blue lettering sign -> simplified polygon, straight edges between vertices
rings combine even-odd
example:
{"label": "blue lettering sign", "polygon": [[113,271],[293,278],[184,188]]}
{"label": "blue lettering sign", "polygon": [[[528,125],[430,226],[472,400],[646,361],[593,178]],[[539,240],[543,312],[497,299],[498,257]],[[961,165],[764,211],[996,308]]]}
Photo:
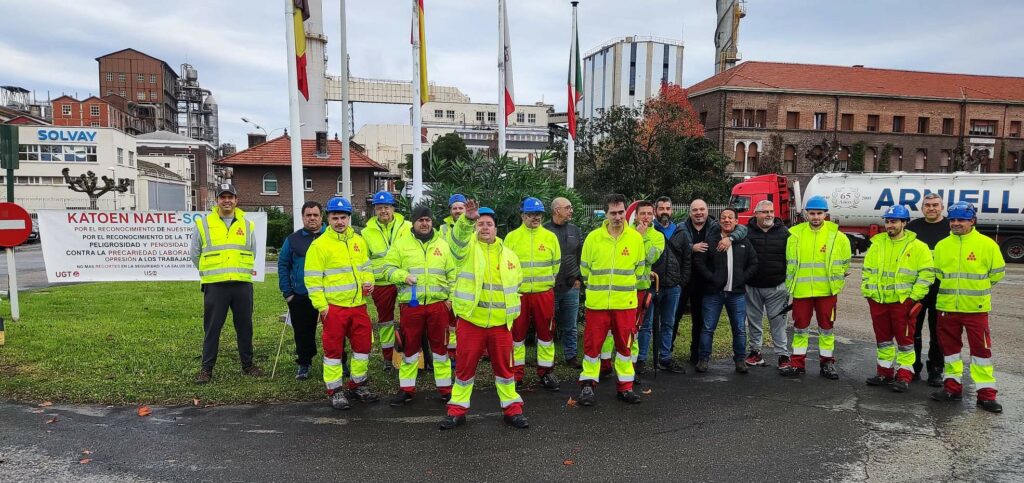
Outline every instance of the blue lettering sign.
{"label": "blue lettering sign", "polygon": [[37,139],[40,141],[60,141],[83,142],[95,142],[96,131],[74,130],[69,130],[39,129],[37,132]]}
{"label": "blue lettering sign", "polygon": [[983,213],[997,213],[999,212],[998,208],[988,206],[989,203],[990,193],[988,190],[982,192],[982,196],[981,211]]}
{"label": "blue lettering sign", "polygon": [[979,190],[971,189],[961,190],[960,192],[959,201],[963,201],[974,204],[978,203]]}
{"label": "blue lettering sign", "polygon": [[1022,210],[1015,208],[1009,206],[1010,198],[1010,191],[1004,190],[1002,194],[1002,203],[1000,209],[1001,213],[1010,213],[1012,214],[1021,212]]}
{"label": "blue lettering sign", "polygon": [[894,204],[893,199],[892,193],[890,188],[884,188],[880,194],[874,210],[878,211],[891,206]]}
{"label": "blue lettering sign", "polygon": [[891,188],[883,188],[879,195],[874,210],[880,211],[896,204],[907,206],[911,211],[919,211],[918,204],[925,194],[934,192],[947,199],[947,206],[959,201],[963,201],[978,205],[980,213],[1004,213],[1015,214],[1024,212],[1024,209],[1010,206],[1010,191],[1004,189],[1001,194],[1001,203],[996,207],[996,195],[989,190],[965,189],[958,193],[954,190],[935,190],[925,189],[921,191],[913,189],[900,189],[897,196],[894,196]]}
{"label": "blue lettering sign", "polygon": [[909,210],[916,211],[918,210],[917,206],[917,202],[921,199],[921,194],[919,191],[911,189],[902,189],[900,192],[900,205],[907,206]]}

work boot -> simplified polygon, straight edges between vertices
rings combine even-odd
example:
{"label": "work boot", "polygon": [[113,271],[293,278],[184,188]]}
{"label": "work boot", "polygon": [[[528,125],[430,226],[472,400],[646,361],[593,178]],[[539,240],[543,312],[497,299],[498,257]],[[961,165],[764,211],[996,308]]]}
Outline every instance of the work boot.
{"label": "work boot", "polygon": [[506,424],[513,427],[517,429],[527,429],[529,426],[527,419],[523,414],[517,414],[512,416],[504,415],[504,420]]}
{"label": "work boot", "polygon": [[642,402],[640,397],[636,393],[631,390],[628,391],[618,392],[616,397],[621,401],[625,402],[629,404],[638,404]]}
{"label": "work boot", "polygon": [[261,377],[265,376],[264,371],[254,364],[250,364],[250,365],[243,367],[241,371],[242,374],[253,377]]}
{"label": "work boot", "polygon": [[557,378],[553,372],[549,372],[541,377],[540,381],[544,389],[551,391],[560,391],[560,384]]}
{"label": "work boot", "polygon": [[395,371],[395,368],[393,362],[389,360],[385,361],[384,360],[383,371],[386,373],[390,373]]}
{"label": "work boot", "polygon": [[956,394],[950,393],[944,389],[937,391],[930,394],[930,399],[941,402],[946,402],[959,401],[963,398],[961,394]]}
{"label": "work boot", "polygon": [[707,372],[709,363],[708,360],[702,359],[697,361],[696,366],[696,372],[701,373],[705,373]]}
{"label": "work boot", "polygon": [[746,357],[745,361],[747,365],[752,366],[766,366],[767,364],[763,358],[760,352],[755,350],[750,352],[750,354]]}
{"label": "work boot", "polygon": [[677,363],[671,359],[666,359],[659,362],[659,366],[660,370],[666,371],[671,373],[684,374],[685,372],[685,367]]}
{"label": "work boot", "polygon": [[885,386],[893,384],[894,379],[890,377],[885,377],[876,375],[866,379],[866,384],[870,386]]}
{"label": "work boot", "polygon": [[910,383],[906,381],[898,380],[894,380],[891,384],[891,389],[895,392],[899,393],[903,393],[909,391],[910,387]]}
{"label": "work boot", "polygon": [[439,424],[439,430],[446,430],[455,428],[457,426],[462,425],[466,423],[466,416],[457,416],[445,415],[442,419]]}
{"label": "work boot", "polygon": [[927,385],[931,387],[943,387],[943,378],[941,372],[929,372],[927,379]]}
{"label": "work boot", "polygon": [[195,381],[196,384],[204,384],[209,383],[212,379],[212,369],[202,368],[197,375]]}
{"label": "work boot", "polygon": [[646,361],[638,360],[634,365],[634,371],[636,376],[641,376],[646,374],[647,370],[646,365]]}
{"label": "work boot", "polygon": [[349,397],[364,403],[371,403],[376,402],[380,399],[378,395],[370,390],[365,383],[364,383],[349,391]]}
{"label": "work boot", "polygon": [[[743,360],[735,362],[735,372],[742,374],[748,374],[748,369],[747,362]],[[763,365],[763,359],[762,362]]]}
{"label": "work boot", "polygon": [[515,388],[516,392],[524,392],[527,388],[525,383],[521,378],[520,380],[516,380],[515,384]]}
{"label": "work boot", "polygon": [[592,406],[595,402],[595,396],[594,391],[592,386],[588,384],[583,386],[579,395],[577,399],[578,404],[582,406]]}
{"label": "work boot", "polygon": [[1003,409],[1002,408],[1001,404],[994,400],[977,400],[977,407],[992,413],[1001,413]]}
{"label": "work boot", "polygon": [[446,405],[451,399],[451,393],[442,393],[440,394],[439,395],[439,399],[441,403]]}
{"label": "work boot", "polygon": [[780,367],[779,372],[780,375],[786,377],[798,377],[804,375],[807,371],[803,368],[799,368],[792,365],[788,365],[785,367]]}
{"label": "work boot", "polygon": [[835,368],[834,362],[829,362],[821,363],[820,370],[820,375],[828,379],[833,380],[837,380],[839,377],[838,373]]}
{"label": "work boot", "polygon": [[393,407],[399,407],[404,405],[414,399],[414,394],[403,390],[399,390],[393,398],[389,401],[389,405]]}
{"label": "work boot", "polygon": [[921,379],[921,375],[919,369],[915,368],[914,372],[911,377],[911,381],[913,382],[922,380]]}
{"label": "work boot", "polygon": [[309,379],[311,366],[308,364],[300,364],[298,367],[295,378],[297,380],[304,380]]}
{"label": "work boot", "polygon": [[564,364],[569,367],[576,369],[580,369],[583,367],[582,366],[578,358],[574,356],[565,360]]}
{"label": "work boot", "polygon": [[351,408],[351,406],[343,391],[339,389],[334,391],[329,397],[331,407],[337,410],[347,410]]}

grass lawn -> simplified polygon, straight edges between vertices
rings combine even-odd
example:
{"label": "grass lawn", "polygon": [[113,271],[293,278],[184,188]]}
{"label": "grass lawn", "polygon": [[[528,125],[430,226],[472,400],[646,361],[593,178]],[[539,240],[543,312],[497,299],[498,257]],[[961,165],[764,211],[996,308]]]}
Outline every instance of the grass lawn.
{"label": "grass lawn", "polygon": [[[52,401],[113,404],[193,404],[196,398],[202,404],[263,403],[324,400],[320,360],[315,357],[312,377],[306,381],[294,381],[294,338],[288,327],[275,379],[269,377],[283,324],[279,317],[287,309],[278,291],[276,275],[268,274],[266,282],[255,284],[254,345],[256,362],[269,376],[256,379],[240,375],[234,332],[229,319],[222,334],[220,352],[212,383],[200,387],[192,382],[200,365],[202,331],[202,296],[196,282],[154,282],[94,283],[50,288],[21,294],[21,321],[11,323],[6,305],[6,345],[0,347],[0,398],[33,402]],[[397,391],[397,371],[385,375],[378,348],[371,357],[370,376],[372,387],[383,395]],[[716,334],[714,349],[715,357],[725,357],[732,353],[728,322],[722,321]],[[684,360],[689,344],[688,316],[677,339],[677,360]],[[560,366],[557,371],[565,393],[578,376],[578,371]],[[481,388],[494,385],[488,363],[483,363],[477,381]],[[432,375],[422,372],[418,381],[424,392],[433,390]],[[535,382],[534,370],[527,368],[527,383]],[[535,351],[529,347],[527,361],[535,361]]]}

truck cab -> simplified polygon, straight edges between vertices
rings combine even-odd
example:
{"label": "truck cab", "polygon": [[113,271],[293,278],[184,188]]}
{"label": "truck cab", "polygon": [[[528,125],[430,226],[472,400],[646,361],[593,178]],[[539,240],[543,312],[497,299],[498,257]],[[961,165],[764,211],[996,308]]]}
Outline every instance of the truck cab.
{"label": "truck cab", "polygon": [[793,194],[787,177],[774,174],[768,174],[748,178],[733,187],[729,205],[737,210],[740,223],[745,224],[754,216],[754,211],[757,204],[764,200],[774,202],[776,215],[784,221],[787,226],[796,221],[789,218],[793,204]]}

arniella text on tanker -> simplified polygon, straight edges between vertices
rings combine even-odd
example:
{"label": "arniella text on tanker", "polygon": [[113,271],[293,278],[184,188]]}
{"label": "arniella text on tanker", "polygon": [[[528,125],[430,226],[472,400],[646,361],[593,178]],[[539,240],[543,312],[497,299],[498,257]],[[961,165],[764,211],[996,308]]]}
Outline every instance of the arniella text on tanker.
{"label": "arniella text on tanker", "polygon": [[895,204],[907,206],[909,210],[919,211],[918,203],[929,193],[934,192],[940,195],[945,202],[947,206],[959,201],[963,201],[975,204],[981,213],[1003,213],[1014,214],[1021,213],[1022,209],[1010,205],[1011,192],[1007,190],[952,189],[948,190],[939,189],[933,190],[927,189],[921,190],[909,188],[902,188],[897,190],[890,188],[883,188],[877,200],[874,210],[883,210]]}

